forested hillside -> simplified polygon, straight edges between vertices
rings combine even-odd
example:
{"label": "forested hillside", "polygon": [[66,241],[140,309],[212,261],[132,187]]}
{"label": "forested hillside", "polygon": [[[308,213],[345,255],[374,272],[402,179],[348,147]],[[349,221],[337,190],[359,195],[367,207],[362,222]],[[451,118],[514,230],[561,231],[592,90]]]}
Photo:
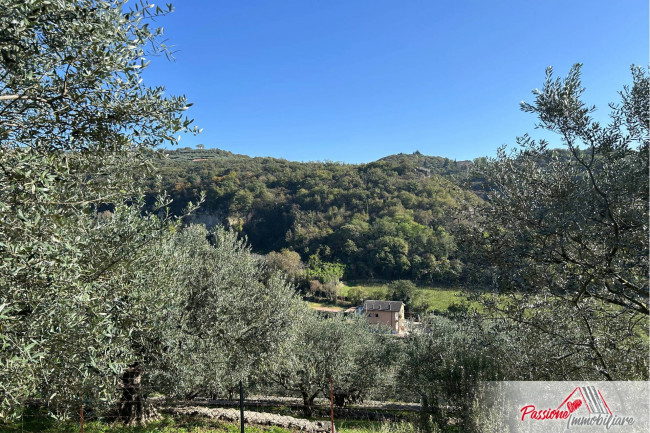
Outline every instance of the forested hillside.
{"label": "forested hillside", "polygon": [[[418,153],[393,155],[371,163],[354,165],[331,162],[316,162],[302,163],[272,158],[253,158],[216,149],[185,149],[165,150],[166,158],[155,160],[162,182],[161,186],[173,199],[172,210],[178,214],[191,201],[197,201],[202,191],[207,195],[194,221],[210,225],[223,224],[247,236],[253,247],[259,253],[288,249],[298,252],[306,262],[314,254],[321,260],[345,264],[345,278],[404,278],[430,282],[452,281],[461,275],[463,266],[458,257],[456,244],[450,232],[457,221],[458,209],[473,207],[482,200],[474,193],[459,186],[461,179],[466,179],[471,165],[469,161],[457,162],[446,158],[427,156]],[[159,191],[152,185],[151,191]]]}

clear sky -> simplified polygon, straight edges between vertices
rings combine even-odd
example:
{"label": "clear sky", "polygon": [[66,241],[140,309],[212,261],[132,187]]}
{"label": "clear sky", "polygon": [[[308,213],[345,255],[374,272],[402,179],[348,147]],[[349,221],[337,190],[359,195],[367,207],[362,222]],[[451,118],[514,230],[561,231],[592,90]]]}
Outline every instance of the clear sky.
{"label": "clear sky", "polygon": [[297,161],[328,160],[353,163],[368,162],[390,154],[419,152],[461,160],[494,154],[500,144],[514,145],[516,136],[534,132],[535,116],[518,111],[520,100],[532,101],[531,90],[543,84],[545,67],[552,65],[556,74],[564,76],[573,63],[582,62],[586,101],[601,107],[600,116],[607,115],[606,103],[617,100],[617,91],[630,82],[629,65],[649,66],[648,0],[512,0],[508,1],[432,0],[213,0],[178,0],[173,14],[158,20],[175,51],[176,62],[155,57],[143,76],[150,85],[165,85],[169,94],[185,94],[194,105],[187,113],[203,131],[199,136],[183,135],[180,147],[202,144],[252,156],[273,156]]}

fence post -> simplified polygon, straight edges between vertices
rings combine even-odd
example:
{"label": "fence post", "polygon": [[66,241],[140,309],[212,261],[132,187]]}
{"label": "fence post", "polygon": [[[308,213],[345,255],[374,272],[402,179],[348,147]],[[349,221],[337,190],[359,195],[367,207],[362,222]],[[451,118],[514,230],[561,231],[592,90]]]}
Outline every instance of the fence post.
{"label": "fence post", "polygon": [[81,433],[84,433],[84,418],[83,409],[83,405],[82,403],[80,410],[80,429]]}
{"label": "fence post", "polygon": [[244,402],[243,387],[243,383],[240,379],[239,383],[240,403],[240,419],[241,433],[245,433],[244,420]]}
{"label": "fence post", "polygon": [[335,432],[334,424],[334,420],[333,397],[333,379],[334,378],[330,377],[330,396],[331,416],[331,433]]}

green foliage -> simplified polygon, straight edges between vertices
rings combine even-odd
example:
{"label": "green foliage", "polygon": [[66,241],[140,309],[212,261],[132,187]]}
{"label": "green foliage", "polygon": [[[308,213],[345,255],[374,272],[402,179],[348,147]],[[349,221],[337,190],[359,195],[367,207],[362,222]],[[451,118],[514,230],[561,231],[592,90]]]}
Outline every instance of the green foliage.
{"label": "green foliage", "polygon": [[491,160],[479,168],[490,186],[489,201],[466,228],[463,249],[468,255],[466,263],[481,263],[481,268],[473,271],[483,283],[509,295],[509,301],[485,304],[488,309],[509,318],[514,329],[523,334],[526,328],[545,342],[546,351],[537,357],[538,367],[528,367],[553,380],[581,379],[636,380],[648,378],[648,164],[649,124],[647,95],[650,79],[640,68],[632,68],[633,85],[622,90],[620,105],[612,105],[611,122],[606,125],[595,122],[589,114],[596,108],[586,106],[581,98],[580,65],[575,65],[565,79],[554,79],[549,68],[543,90],[534,92],[534,103],[522,103],[522,110],[538,115],[541,127],[560,135],[565,150],[550,150],[547,141],[535,141],[526,135],[519,139],[521,149],[508,154],[502,149],[495,160]]}
{"label": "green foliage", "polygon": [[150,149],[164,142],[175,142],[174,134],[189,127],[190,121],[181,114],[188,107],[184,98],[163,96],[163,88],[149,88],[140,80],[147,56],[166,52],[159,40],[162,31],[148,26],[152,20],[166,11],[137,4],[132,11],[123,10],[122,1],[55,1],[14,2],[4,0],[0,2],[0,89],[0,303],[0,418],[17,414],[26,398],[41,397],[57,413],[90,400],[100,406],[114,398],[115,384],[120,373],[134,357],[133,329],[144,332],[152,326],[161,293],[142,284],[142,257],[151,257],[151,245],[165,236],[170,221],[160,209],[166,200],[150,207],[152,214],[146,214],[138,181],[151,170]]}
{"label": "green foliage", "polygon": [[380,334],[371,331],[363,317],[354,317],[347,319],[339,317],[329,318],[322,318],[310,311],[306,311],[292,338],[291,351],[283,360],[283,365],[269,377],[273,382],[290,392],[298,393],[303,399],[305,415],[310,416],[314,399],[321,394],[325,396],[329,395],[330,379],[333,380],[335,398],[338,406],[359,399],[381,383],[382,375],[386,378],[390,377],[389,368],[394,357],[393,345]]}
{"label": "green foliage", "polygon": [[337,263],[330,263],[321,261],[317,254],[310,257],[306,274],[307,278],[312,279],[317,279],[325,284],[332,283],[337,284],[343,276],[345,268],[344,265]]}
{"label": "green foliage", "polygon": [[318,255],[311,255],[309,261],[308,266],[305,272],[305,277],[311,284],[312,291],[321,290],[333,301],[335,301],[342,285],[340,281],[344,274],[345,266],[339,263],[322,262]]}
{"label": "green foliage", "polygon": [[362,290],[358,287],[350,287],[347,291],[347,298],[349,302],[356,306],[359,305],[360,302],[363,298],[363,294]]}
{"label": "green foliage", "polygon": [[402,301],[407,304],[408,304],[414,299],[417,289],[414,283],[408,280],[397,280],[388,284],[388,291],[387,296],[392,300],[398,300]]}
{"label": "green foliage", "polygon": [[218,229],[208,232],[203,226],[193,225],[179,232],[169,244],[160,250],[157,265],[153,272],[167,276],[166,285],[175,291],[166,300],[169,313],[149,338],[157,347],[147,352],[160,354],[158,359],[149,356],[142,361],[152,360],[148,375],[152,388],[172,396],[221,394],[240,380],[249,381],[273,366],[285,355],[286,336],[294,325],[298,310],[302,305],[292,289],[281,276],[274,273],[262,281],[263,269],[259,262],[251,253],[249,247],[233,233]]}
{"label": "green foliage", "polygon": [[409,422],[402,421],[400,422],[388,422],[374,423],[366,422],[367,426],[356,426],[353,424],[348,427],[347,423],[343,422],[337,425],[337,430],[343,433],[420,433],[418,426]]}
{"label": "green foliage", "polygon": [[[422,286],[416,288],[412,293],[410,301],[406,303],[406,308],[413,313],[422,315],[431,311],[446,312],[451,306],[468,304],[469,308],[476,308],[480,306],[480,302],[477,300],[470,301],[467,296],[459,288],[444,288],[436,287]],[[350,285],[342,287],[341,294],[354,304],[353,299],[362,299],[393,300],[393,293],[389,286],[394,283],[382,284],[377,284],[347,283]]]}
{"label": "green foliage", "polygon": [[282,251],[269,253],[266,257],[266,264],[271,271],[283,272],[291,282],[297,285],[302,283],[305,277],[305,266],[301,259],[300,255],[297,252],[284,249]]}
{"label": "green foliage", "polygon": [[345,267],[346,278],[399,278],[423,281],[454,281],[462,272],[451,229],[457,222],[451,218],[450,210],[469,207],[480,200],[475,194],[458,186],[459,178],[467,178],[468,163],[456,163],[445,159],[420,155],[395,155],[369,164],[351,165],[332,163],[300,163],[270,158],[250,158],[216,149],[164,151],[168,157],[158,163],[164,187],[174,200],[172,208],[180,210],[188,200],[195,199],[202,190],[206,192],[206,202],[195,222],[217,220],[246,235],[257,252],[265,254],[286,249],[298,252],[305,263],[312,254],[318,254],[323,261],[332,262],[340,261]]}
{"label": "green foliage", "polygon": [[420,397],[422,408],[420,414],[420,428],[425,431],[445,430],[450,419],[459,419],[464,431],[471,431],[471,408],[478,383],[487,380],[498,380],[503,377],[501,373],[501,362],[495,349],[494,338],[475,322],[466,320],[454,321],[434,316],[422,330],[411,333],[406,340],[398,377],[399,382],[405,391],[414,393]]}

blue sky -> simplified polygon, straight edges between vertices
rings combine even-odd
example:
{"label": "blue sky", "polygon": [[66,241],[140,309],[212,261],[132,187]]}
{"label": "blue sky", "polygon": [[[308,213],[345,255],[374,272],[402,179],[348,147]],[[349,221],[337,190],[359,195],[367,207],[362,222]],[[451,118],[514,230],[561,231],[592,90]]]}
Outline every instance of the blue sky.
{"label": "blue sky", "polygon": [[648,0],[516,0],[512,1],[356,0],[273,0],[227,1],[187,0],[175,2],[175,13],[158,20],[175,52],[175,63],[155,57],[143,76],[149,85],[164,85],[170,94],[185,94],[194,105],[187,113],[203,131],[199,136],[184,135],[180,147],[202,144],[252,156],[271,156],[300,161],[328,160],[352,163],[368,162],[390,154],[419,152],[461,160],[493,155],[499,145],[514,144],[517,136],[527,132],[537,135],[534,116],[519,111],[519,101],[532,101],[531,90],[543,84],[545,67],[552,65],[557,75],[565,75],[573,63],[582,62],[586,101],[600,106],[599,116],[606,120],[606,103],[617,100],[617,91],[630,81],[629,66],[635,64],[648,67]]}

